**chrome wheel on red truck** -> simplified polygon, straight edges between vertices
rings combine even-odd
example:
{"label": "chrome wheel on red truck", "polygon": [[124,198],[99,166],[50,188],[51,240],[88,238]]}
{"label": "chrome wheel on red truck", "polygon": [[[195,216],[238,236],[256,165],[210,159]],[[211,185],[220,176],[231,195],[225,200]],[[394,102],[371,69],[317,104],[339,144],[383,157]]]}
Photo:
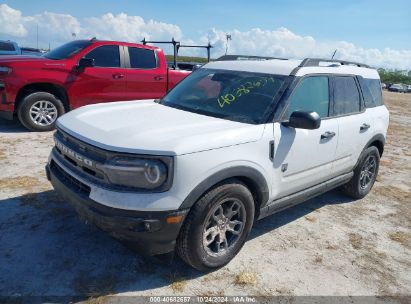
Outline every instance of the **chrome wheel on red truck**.
{"label": "chrome wheel on red truck", "polygon": [[52,94],[45,92],[37,92],[28,95],[24,98],[18,108],[17,114],[20,121],[24,126],[30,130],[35,131],[49,131],[54,129],[56,121],[58,117],[65,113],[64,107],[61,101],[57,97]]}
{"label": "chrome wheel on red truck", "polygon": [[29,110],[30,116],[31,121],[35,124],[41,126],[48,126],[54,123],[56,120],[58,116],[58,111],[56,107],[52,102],[45,100],[41,100],[36,102],[31,106]]}

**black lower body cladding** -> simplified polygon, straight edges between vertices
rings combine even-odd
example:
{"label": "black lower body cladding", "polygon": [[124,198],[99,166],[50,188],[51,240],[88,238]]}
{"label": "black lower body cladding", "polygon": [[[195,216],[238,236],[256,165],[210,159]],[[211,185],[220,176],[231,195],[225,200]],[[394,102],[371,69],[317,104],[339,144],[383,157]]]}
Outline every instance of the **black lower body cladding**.
{"label": "black lower body cladding", "polygon": [[[56,191],[63,196],[68,203],[76,210],[80,217],[95,225],[115,238],[125,242],[130,245],[140,254],[149,256],[163,254],[174,251],[177,237],[188,210],[168,211],[135,211],[119,209],[108,207],[91,200],[88,196],[84,195],[84,191],[77,191],[73,185],[59,169],[52,165],[46,167],[47,176]],[[181,215],[182,219],[177,223],[168,223],[167,218]]]}

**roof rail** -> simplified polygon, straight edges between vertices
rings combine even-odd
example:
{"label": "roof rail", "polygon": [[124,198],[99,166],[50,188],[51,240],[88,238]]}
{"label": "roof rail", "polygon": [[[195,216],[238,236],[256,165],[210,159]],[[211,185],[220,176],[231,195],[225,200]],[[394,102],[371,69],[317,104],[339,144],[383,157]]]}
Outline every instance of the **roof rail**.
{"label": "roof rail", "polygon": [[369,66],[365,64],[354,62],[342,60],[333,59],[313,58],[306,58],[300,63],[299,67],[305,67],[316,66],[320,66],[320,62],[331,62],[338,63],[341,65],[353,65],[358,67],[362,67],[369,68]]}
{"label": "roof rail", "polygon": [[285,58],[270,57],[260,56],[241,55],[224,55],[215,60],[218,61],[227,61],[246,60],[254,60],[259,61],[276,59],[279,60],[289,60]]}

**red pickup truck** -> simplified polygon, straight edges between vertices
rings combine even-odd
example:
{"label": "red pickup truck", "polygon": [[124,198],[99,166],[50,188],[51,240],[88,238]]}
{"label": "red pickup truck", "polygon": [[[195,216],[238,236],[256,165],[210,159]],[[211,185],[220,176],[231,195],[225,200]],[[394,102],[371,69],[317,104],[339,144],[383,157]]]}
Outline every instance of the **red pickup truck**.
{"label": "red pickup truck", "polygon": [[103,102],[160,98],[170,89],[189,74],[189,71],[168,69],[166,59],[163,52],[160,48],[131,43],[108,41],[93,40],[76,40],[63,45],[40,57],[16,56],[0,56],[0,118],[12,119],[16,114],[21,122],[28,129],[38,131],[47,131],[53,129],[57,118],[66,112],[84,105]]}

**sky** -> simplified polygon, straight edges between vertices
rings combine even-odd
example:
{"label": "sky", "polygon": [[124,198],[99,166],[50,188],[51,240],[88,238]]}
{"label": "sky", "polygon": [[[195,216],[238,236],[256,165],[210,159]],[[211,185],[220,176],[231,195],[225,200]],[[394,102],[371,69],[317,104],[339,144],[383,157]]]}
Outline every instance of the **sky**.
{"label": "sky", "polygon": [[[168,40],[173,37],[185,44],[206,44],[209,40],[213,46],[212,57],[217,57],[224,54],[226,45],[226,33],[231,34],[232,39],[229,43],[228,53],[235,54],[272,56],[290,58],[319,57],[329,58],[337,48],[336,58],[359,61],[378,67],[411,70],[411,13],[409,0],[393,0],[389,1],[369,0],[346,0],[342,1],[320,0],[305,1],[301,0],[276,1],[244,0],[201,0],[193,1],[183,0],[165,1],[125,0],[107,1],[101,0],[71,1],[42,0],[30,1],[18,0],[0,1],[0,39],[10,39],[26,46],[37,46],[37,27],[39,47],[48,48],[49,44],[52,48],[73,39],[72,32],[79,38],[92,38],[138,42],[144,37],[154,40]],[[192,49],[183,51],[182,55],[206,55],[199,50]]]}

